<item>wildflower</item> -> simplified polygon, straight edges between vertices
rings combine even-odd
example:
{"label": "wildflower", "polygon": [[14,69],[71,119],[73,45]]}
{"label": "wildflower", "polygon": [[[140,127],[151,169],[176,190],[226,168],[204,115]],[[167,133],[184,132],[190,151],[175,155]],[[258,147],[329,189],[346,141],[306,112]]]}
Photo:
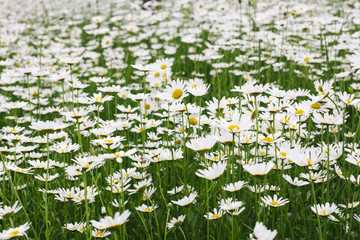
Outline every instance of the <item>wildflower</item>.
{"label": "wildflower", "polygon": [[102,97],[102,93],[94,93],[93,96],[88,98],[88,99],[92,105],[92,103],[103,103],[107,101],[111,101],[113,98],[113,96],[109,95]]}
{"label": "wildflower", "polygon": [[275,166],[275,163],[270,161],[271,162],[265,163],[260,163],[254,164],[256,163],[248,164],[244,164],[243,166],[244,170],[248,172],[252,175],[256,176],[257,175],[265,175],[269,173],[271,169]]}
{"label": "wildflower", "polygon": [[172,200],[171,202],[180,206],[186,206],[192,203],[192,201],[193,203],[196,197],[197,197],[197,193],[191,193],[188,198],[187,196],[186,196],[181,199],[176,201]]}
{"label": "wildflower", "polygon": [[207,219],[211,220],[218,219],[222,216],[223,216],[224,212],[223,210],[219,210],[219,212],[215,207],[213,212],[210,212],[203,216]]}
{"label": "wildflower", "polygon": [[112,233],[108,231],[92,230],[92,236],[96,238],[104,238],[110,235]]}
{"label": "wildflower", "polygon": [[99,221],[92,220],[90,221],[94,227],[100,230],[107,229],[112,229],[120,226],[126,222],[127,222],[129,217],[131,214],[132,213],[128,210],[126,210],[121,214],[118,212],[115,213],[114,217],[108,216],[105,217],[100,219]]}
{"label": "wildflower", "polygon": [[183,184],[182,186],[178,187],[174,187],[174,188],[166,192],[169,194],[173,195],[181,192],[184,188]]}
{"label": "wildflower", "polygon": [[197,152],[203,152],[209,150],[214,146],[217,141],[217,139],[215,136],[209,135],[208,136],[190,140],[190,141],[186,143],[186,147],[191,149]]}
{"label": "wildflower", "polygon": [[222,188],[225,190],[231,192],[235,192],[243,188],[246,184],[246,182],[244,181],[236,181],[238,182],[228,184],[224,187]]}
{"label": "wildflower", "polygon": [[301,180],[297,179],[299,178],[297,177],[292,180],[290,176],[289,175],[285,175],[284,173],[283,178],[292,185],[297,186],[302,186],[307,185],[311,182]]}
{"label": "wildflower", "polygon": [[66,128],[71,124],[66,124],[61,122],[55,121],[39,121],[37,122],[32,122],[29,128],[40,131],[50,132]]}
{"label": "wildflower", "polygon": [[30,229],[30,225],[27,221],[26,223],[17,227],[8,229],[9,230],[5,230],[0,233],[0,239],[9,239],[14,237],[23,236],[27,237],[26,231],[29,229]]}
{"label": "wildflower", "polygon": [[219,126],[225,130],[226,130],[232,133],[237,133],[241,131],[248,130],[250,129],[252,125],[252,121],[251,121],[249,116],[244,116],[242,117],[241,118],[239,113],[234,113],[236,114],[232,115],[232,120],[229,122],[228,122],[223,119],[222,118],[219,122]]}
{"label": "wildflower", "polygon": [[250,234],[250,238],[253,240],[257,239],[258,240],[271,240],[275,238],[277,234],[277,230],[272,231],[267,229],[265,225],[261,222],[256,222],[256,224],[254,230],[252,234]]}
{"label": "wildflower", "polygon": [[269,84],[261,85],[263,84],[255,85],[254,86],[254,82],[250,81],[248,82],[247,82],[241,87],[239,91],[243,93],[251,95],[256,96],[267,90],[269,88]]}
{"label": "wildflower", "polygon": [[228,212],[233,212],[231,211],[237,210],[242,206],[245,204],[241,201],[235,201],[231,198],[226,198],[228,199],[222,199],[218,202],[220,206],[221,209]]}
{"label": "wildflower", "polygon": [[194,83],[189,82],[187,88],[186,87],[187,91],[188,92],[194,96],[198,97],[202,97],[202,96],[206,95],[207,92],[210,86],[203,83],[199,83],[193,82]]}
{"label": "wildflower", "polygon": [[171,102],[172,101],[180,101],[185,97],[188,95],[186,91],[186,86],[183,80],[179,80],[170,82],[170,86],[167,86],[162,95],[160,96],[161,98]]}
{"label": "wildflower", "polygon": [[339,211],[338,207],[333,202],[330,206],[330,203],[326,202],[328,203],[323,204],[319,204],[311,206],[311,210],[315,213],[321,216],[327,216],[333,213],[338,213]]}
{"label": "wildflower", "polygon": [[148,206],[144,204],[143,205],[136,207],[136,210],[144,212],[151,212],[157,208],[158,208],[158,205],[150,206]]}
{"label": "wildflower", "polygon": [[42,175],[37,175],[33,178],[40,180],[40,181],[49,182],[57,178],[58,176],[59,178],[59,173],[57,173],[53,175],[48,175],[48,177],[46,173],[45,173],[41,176]]}
{"label": "wildflower", "polygon": [[356,156],[350,155],[349,154],[345,160],[350,163],[356,165],[360,167],[360,155],[354,155]]}
{"label": "wildflower", "polygon": [[343,208],[348,208],[349,209],[354,208],[358,206],[359,206],[360,201],[359,203],[359,201],[355,201],[355,202],[348,203],[347,205],[341,204],[338,205]]}
{"label": "wildflower", "polygon": [[70,223],[65,224],[63,227],[64,228],[65,228],[70,231],[76,231],[83,232],[85,228],[85,223],[83,222],[75,222],[74,224]]}
{"label": "wildflower", "polygon": [[185,215],[182,215],[177,218],[172,218],[169,223],[167,223],[168,230],[169,229],[170,229],[180,225],[185,219]]}
{"label": "wildflower", "polygon": [[3,219],[9,217],[14,214],[18,212],[18,211],[23,207],[19,205],[18,201],[16,201],[14,205],[12,207],[10,206],[5,206],[0,208],[0,219]]}
{"label": "wildflower", "polygon": [[312,147],[304,149],[298,148],[291,149],[288,155],[287,153],[287,158],[289,159],[296,164],[300,166],[314,166],[324,158],[324,154],[322,153],[320,148]]}
{"label": "wildflower", "polygon": [[274,197],[268,196],[261,197],[261,200],[266,204],[272,207],[277,207],[282,206],[289,202],[289,201],[280,197],[279,199],[277,195],[272,196]]}
{"label": "wildflower", "polygon": [[220,177],[223,173],[226,168],[227,163],[225,162],[218,162],[216,163],[215,163],[210,167],[204,170],[198,170],[195,174],[199,177],[204,178],[210,180],[214,180]]}
{"label": "wildflower", "polygon": [[351,65],[354,70],[359,69],[360,67],[360,52],[358,51],[354,51],[354,55],[351,56],[349,60],[351,61]]}
{"label": "wildflower", "polygon": [[330,113],[324,113],[324,115],[319,114],[321,113],[314,112],[313,115],[313,121],[316,123],[327,125],[341,125],[343,122],[343,116],[339,114],[333,115],[328,114]]}

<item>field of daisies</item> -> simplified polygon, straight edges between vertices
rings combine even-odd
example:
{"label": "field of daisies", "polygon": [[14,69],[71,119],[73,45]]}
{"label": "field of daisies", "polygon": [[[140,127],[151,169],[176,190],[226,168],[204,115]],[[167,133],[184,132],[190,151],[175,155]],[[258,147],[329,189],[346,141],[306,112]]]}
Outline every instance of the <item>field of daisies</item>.
{"label": "field of daisies", "polygon": [[360,3],[355,0],[284,1],[264,0],[216,0],[206,1],[172,0],[133,1],[117,0],[81,0],[39,1],[9,0],[0,2],[0,239],[121,239],[321,239],[360,239],[360,143]]}

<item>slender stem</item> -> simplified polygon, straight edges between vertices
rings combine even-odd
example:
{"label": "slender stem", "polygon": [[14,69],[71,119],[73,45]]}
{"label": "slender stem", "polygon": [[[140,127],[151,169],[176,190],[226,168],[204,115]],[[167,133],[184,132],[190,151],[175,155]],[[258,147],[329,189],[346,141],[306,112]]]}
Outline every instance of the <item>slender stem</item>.
{"label": "slender stem", "polygon": [[[317,211],[317,205],[315,193],[313,180],[310,179],[311,187],[311,189],[313,197],[315,208]],[[318,213],[316,213],[317,217],[318,224],[319,234],[319,238],[320,240],[324,239],[322,237],[321,225],[320,218]]]}

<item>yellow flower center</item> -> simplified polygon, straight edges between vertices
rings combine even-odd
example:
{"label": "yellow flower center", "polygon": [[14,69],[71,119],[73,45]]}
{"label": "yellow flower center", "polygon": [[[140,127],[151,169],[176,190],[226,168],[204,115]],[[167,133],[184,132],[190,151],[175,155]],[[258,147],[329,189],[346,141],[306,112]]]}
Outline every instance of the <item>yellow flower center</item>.
{"label": "yellow flower center", "polygon": [[106,41],[105,44],[108,45],[109,45],[110,41]]}
{"label": "yellow flower center", "polygon": [[295,114],[300,115],[301,115],[305,113],[303,110],[299,109],[295,111]]}
{"label": "yellow flower center", "polygon": [[146,207],[145,210],[146,211],[150,212],[152,209],[150,207]]}
{"label": "yellow flower center", "polygon": [[305,62],[309,61],[310,58],[309,57],[305,57],[304,60]]}
{"label": "yellow flower center", "polygon": [[352,101],[348,99],[346,100],[349,105]]}
{"label": "yellow flower center", "polygon": [[219,218],[221,216],[218,214],[214,214],[210,217],[213,218]]}
{"label": "yellow flower center", "polygon": [[15,230],[15,231],[8,233],[13,236],[17,236],[20,232],[19,230]]}
{"label": "yellow flower center", "polygon": [[281,154],[284,158],[285,156],[286,158],[287,154],[286,152],[280,152],[280,156]]}
{"label": "yellow flower center", "polygon": [[273,138],[272,138],[268,136],[269,137],[266,137],[262,140],[265,142],[269,142],[269,143],[274,141]]}
{"label": "yellow flower center", "polygon": [[276,206],[279,206],[280,204],[276,201],[272,201],[271,200],[270,205]]}
{"label": "yellow flower center", "polygon": [[197,125],[198,123],[197,119],[193,117],[189,119],[190,124],[193,125]]}
{"label": "yellow flower center", "polygon": [[321,105],[318,103],[314,103],[310,105],[311,108],[316,109],[320,109]]}
{"label": "yellow flower center", "polygon": [[167,68],[167,65],[163,64],[162,66],[161,64],[161,69],[163,70]]}
{"label": "yellow flower center", "polygon": [[150,104],[145,104],[145,109],[148,110],[150,109]]}
{"label": "yellow flower center", "polygon": [[236,125],[232,125],[228,126],[228,129],[232,132],[233,132],[240,129],[240,127]]}
{"label": "yellow flower center", "polygon": [[177,89],[173,91],[172,96],[174,99],[178,99],[183,95],[183,91],[181,89]]}
{"label": "yellow flower center", "polygon": [[159,77],[160,75],[159,71],[158,73],[157,71],[154,75],[154,77]]}
{"label": "yellow flower center", "polygon": [[104,235],[104,233],[100,232],[98,232],[97,231],[96,236],[103,237]]}
{"label": "yellow flower center", "polygon": [[307,160],[308,165],[311,165],[311,159],[309,157]]}

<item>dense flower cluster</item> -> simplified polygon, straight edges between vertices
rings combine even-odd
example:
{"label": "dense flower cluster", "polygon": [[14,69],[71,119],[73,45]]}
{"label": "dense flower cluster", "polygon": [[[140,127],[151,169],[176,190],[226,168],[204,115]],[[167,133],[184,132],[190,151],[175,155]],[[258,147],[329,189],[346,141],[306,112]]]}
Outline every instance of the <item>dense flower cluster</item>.
{"label": "dense flower cluster", "polygon": [[359,135],[360,127],[360,92],[359,14],[360,4],[352,0],[341,10],[329,3],[249,1],[79,1],[59,1],[44,5],[32,3],[26,9],[18,0],[1,2],[0,13],[8,18],[1,20],[0,41],[0,155],[1,201],[0,205],[1,239],[23,236],[33,239],[86,239],[92,238],[131,239],[176,239],[180,237],[196,239],[240,239],[248,236],[252,239],[299,239],[305,236],[322,239],[334,232],[358,239],[360,217],[358,196],[360,157]]}

